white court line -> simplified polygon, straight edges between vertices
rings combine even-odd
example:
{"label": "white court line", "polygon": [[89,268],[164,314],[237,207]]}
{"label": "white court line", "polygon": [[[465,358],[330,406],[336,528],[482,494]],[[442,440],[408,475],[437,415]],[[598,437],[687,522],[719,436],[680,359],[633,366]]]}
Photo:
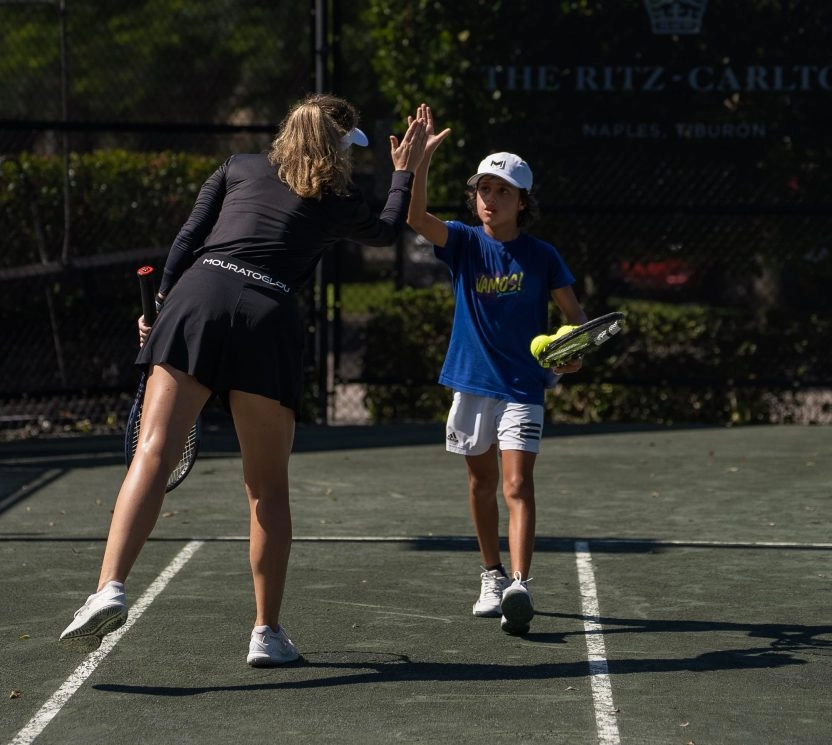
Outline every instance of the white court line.
{"label": "white court line", "polygon": [[[586,619],[584,625],[599,745],[620,745],[620,740],[608,671],[594,576],[589,549],[590,542],[597,545],[648,544],[655,546],[689,546],[718,547],[723,546],[757,548],[775,547],[782,548],[832,548],[832,543],[746,542],[663,540],[655,541],[623,538],[577,540],[574,544],[582,603],[582,612]],[[8,745],[30,745],[84,682],[178,572],[207,540],[236,542],[248,541],[250,537],[229,535],[210,538],[193,538],[131,608],[128,620],[121,628],[105,637],[100,648],[88,656]],[[316,536],[295,536],[295,542],[453,542],[471,542],[469,538],[453,536]]]}
{"label": "white court line", "polygon": [[607,664],[605,646],[602,627],[599,621],[600,615],[591,555],[587,541],[575,541],[575,552],[582,607],[582,612],[585,618],[584,625],[597,732],[599,745],[620,745],[620,740]]}
{"label": "white court line", "polygon": [[105,637],[97,650],[89,654],[86,658],[14,738],[8,745],[28,745],[32,743],[84,682],[90,676],[128,630],[133,625],[173,578],[203,544],[201,541],[191,541],[183,548],[130,609],[127,622],[119,629]]}

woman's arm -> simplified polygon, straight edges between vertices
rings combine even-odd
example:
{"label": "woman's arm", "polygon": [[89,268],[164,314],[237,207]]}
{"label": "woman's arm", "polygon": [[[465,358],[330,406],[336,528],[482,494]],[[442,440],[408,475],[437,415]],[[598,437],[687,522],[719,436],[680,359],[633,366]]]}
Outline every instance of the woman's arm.
{"label": "woman's arm", "polygon": [[356,189],[351,198],[342,203],[340,216],[335,218],[333,233],[368,245],[379,246],[389,245],[397,241],[404,227],[408,208],[412,195],[413,173],[422,160],[426,141],[425,122],[409,119],[407,132],[400,142],[395,135],[390,135],[391,157],[395,169],[391,178],[391,185],[385,207],[377,216]]}
{"label": "woman's arm", "polygon": [[190,267],[195,259],[196,253],[202,246],[217,220],[225,197],[226,189],[225,175],[228,165],[228,159],[206,180],[201,188],[191,213],[173,242],[166,261],[158,293],[160,298],[164,298],[185,270]]}

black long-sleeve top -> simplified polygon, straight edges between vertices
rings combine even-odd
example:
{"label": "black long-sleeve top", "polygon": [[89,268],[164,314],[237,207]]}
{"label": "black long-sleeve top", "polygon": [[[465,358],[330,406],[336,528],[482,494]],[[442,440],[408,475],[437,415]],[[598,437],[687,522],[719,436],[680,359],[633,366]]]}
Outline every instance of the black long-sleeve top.
{"label": "black long-sleeve top", "polygon": [[394,243],[404,227],[410,200],[413,174],[405,171],[393,171],[391,186],[385,207],[379,215],[375,215],[357,188],[344,197],[326,193],[321,200],[297,197],[276,175],[276,168],[269,164],[265,153],[230,156],[203,184],[191,213],[171,246],[159,290],[165,296],[186,269],[200,256],[210,251],[227,254],[262,268],[273,278],[294,290],[310,279],[323,252],[341,239],[349,239],[369,245],[382,246]]}

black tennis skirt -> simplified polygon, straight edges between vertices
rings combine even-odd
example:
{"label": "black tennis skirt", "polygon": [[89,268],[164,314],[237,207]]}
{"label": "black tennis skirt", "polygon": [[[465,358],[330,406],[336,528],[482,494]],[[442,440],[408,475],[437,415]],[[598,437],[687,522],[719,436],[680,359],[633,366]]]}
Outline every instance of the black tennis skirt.
{"label": "black tennis skirt", "polygon": [[302,393],[304,336],[299,316],[296,296],[285,291],[280,283],[273,280],[261,269],[224,254],[209,253],[202,256],[182,275],[169,294],[135,363],[141,367],[164,363],[189,374],[224,399],[232,389],[261,395],[278,401],[300,415]]}

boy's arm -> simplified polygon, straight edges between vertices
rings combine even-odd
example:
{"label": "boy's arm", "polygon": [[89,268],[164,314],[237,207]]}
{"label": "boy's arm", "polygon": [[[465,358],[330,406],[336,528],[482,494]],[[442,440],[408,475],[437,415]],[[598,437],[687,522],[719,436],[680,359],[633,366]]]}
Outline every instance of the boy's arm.
{"label": "boy's arm", "polygon": [[407,220],[409,226],[427,240],[434,245],[443,246],[447,243],[448,233],[447,224],[427,211],[427,175],[429,168],[429,158],[426,157],[416,170],[415,174]]}
{"label": "boy's arm", "polygon": [[552,299],[559,309],[567,324],[577,326],[587,322],[588,318],[585,313],[576,296],[572,286],[567,286],[553,290],[551,294]]}
{"label": "boy's arm", "polygon": [[427,130],[428,141],[425,147],[425,154],[415,173],[407,221],[409,226],[423,237],[434,245],[443,246],[447,243],[448,235],[448,229],[446,223],[427,211],[427,181],[431,157],[442,140],[450,133],[450,129],[446,129],[439,134],[435,134],[431,109],[423,103],[417,110],[416,118],[425,121]]}
{"label": "boy's arm", "polygon": [[[572,286],[566,286],[552,291],[551,296],[568,325],[578,326],[588,321],[587,316],[576,296]],[[559,367],[553,368],[558,375],[577,372],[582,366],[582,358],[576,358]]]}

